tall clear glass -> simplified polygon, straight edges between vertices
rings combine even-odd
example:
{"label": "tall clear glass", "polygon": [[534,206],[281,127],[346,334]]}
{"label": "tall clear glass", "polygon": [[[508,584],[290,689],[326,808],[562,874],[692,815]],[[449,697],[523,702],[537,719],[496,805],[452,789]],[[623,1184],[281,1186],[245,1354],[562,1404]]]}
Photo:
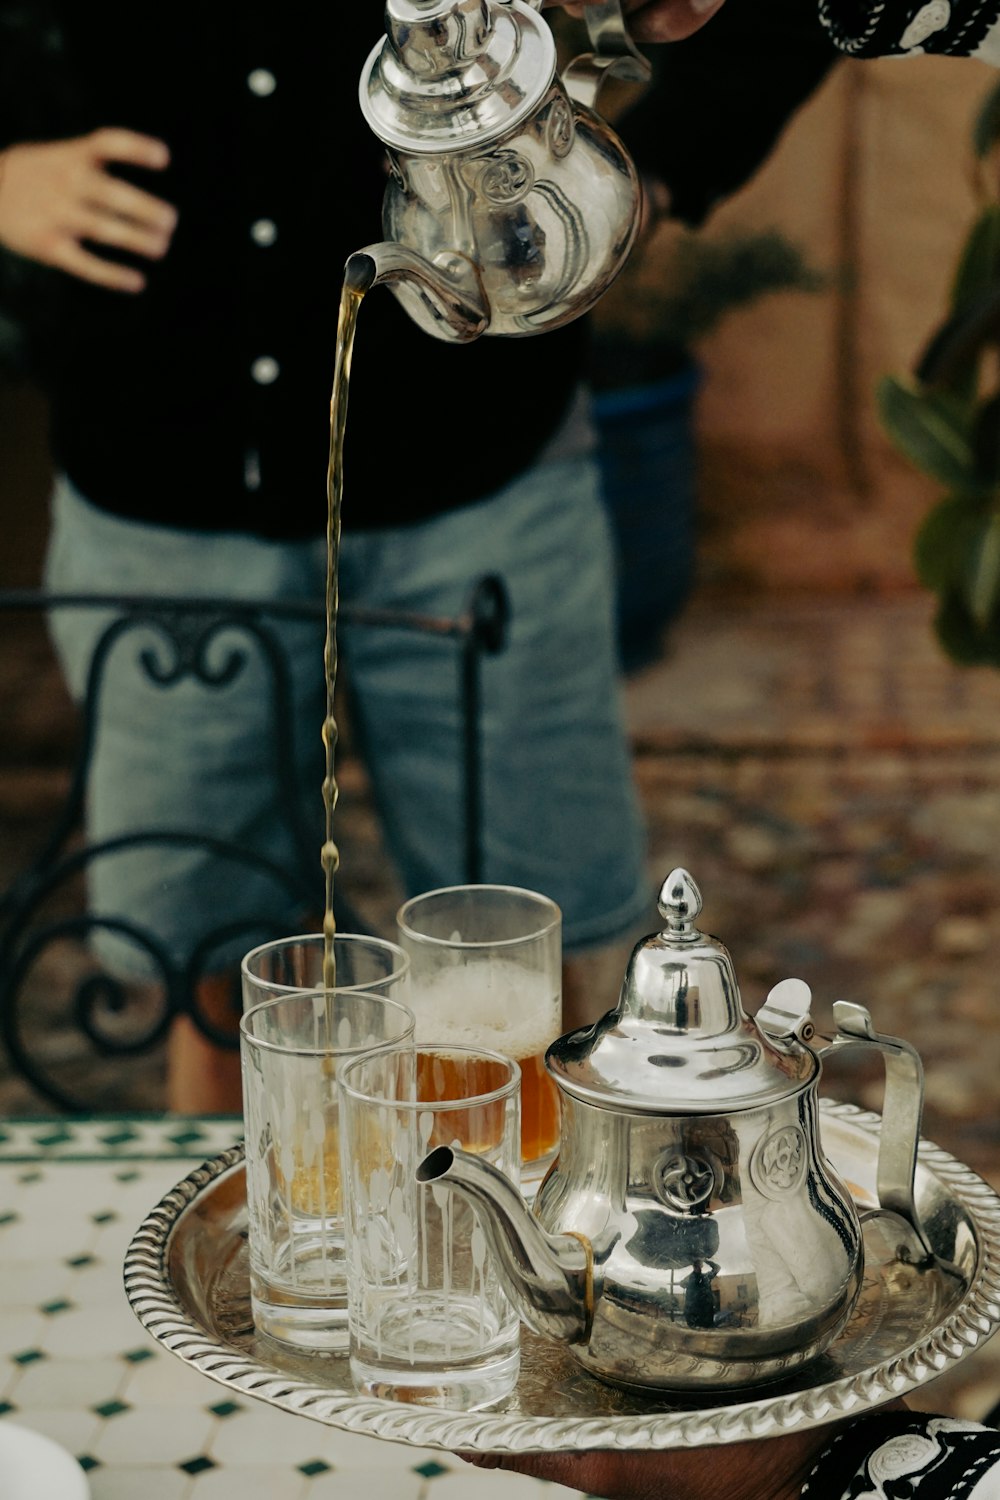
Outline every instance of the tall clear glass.
{"label": "tall clear glass", "polygon": [[440,1184],[419,1184],[414,1176],[418,1162],[438,1144],[461,1147],[517,1180],[519,1161],[519,1069],[500,1054],[450,1045],[384,1050],[352,1062],[341,1070],[341,1146],[346,1218],[351,1372],[359,1391],[400,1401],[470,1410],[501,1400],[515,1387],[519,1366],[519,1320],[504,1293],[471,1205]]}
{"label": "tall clear glass", "polygon": [[495,1050],[518,1062],[521,1070],[522,1187],[530,1197],[555,1157],[560,1131],[559,1094],[544,1065],[545,1050],[561,1031],[561,912],[553,901],[530,890],[496,885],[470,885],[440,889],[416,897],[402,905],[397,918],[399,942],[410,961],[407,1000],[417,1018],[416,1041],[449,1041]]}
{"label": "tall clear glass", "polygon": [[[289,992],[323,988],[324,937],[321,933],[288,937],[263,944],[247,953],[241,966],[244,1011],[263,1001]],[[407,955],[394,943],[371,935],[338,933],[333,940],[338,989],[353,989],[386,996],[393,994],[405,978],[409,965]]]}
{"label": "tall clear glass", "polygon": [[355,990],[316,991],[273,998],[245,1012],[240,1025],[243,1086],[251,1296],[254,1321],[260,1331],[286,1344],[319,1350],[347,1348],[347,1298],[344,1250],[344,1210],[339,1147],[340,1121],[337,1075],[342,1065],[371,1049],[413,1042],[413,1013],[397,1001]]}

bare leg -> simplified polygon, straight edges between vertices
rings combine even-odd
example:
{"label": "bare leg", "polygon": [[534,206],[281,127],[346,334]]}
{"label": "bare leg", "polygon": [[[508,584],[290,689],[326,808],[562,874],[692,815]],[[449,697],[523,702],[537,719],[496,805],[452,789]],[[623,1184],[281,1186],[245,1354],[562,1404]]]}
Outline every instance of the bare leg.
{"label": "bare leg", "polygon": [[[175,1021],[168,1040],[166,1097],[168,1110],[180,1114],[239,1113],[242,1109],[242,1097],[239,1052],[216,1047],[185,1015]],[[237,1034],[238,1017],[234,1013],[231,976],[214,976],[200,982],[197,988],[198,1004],[205,1016],[219,1028]]]}

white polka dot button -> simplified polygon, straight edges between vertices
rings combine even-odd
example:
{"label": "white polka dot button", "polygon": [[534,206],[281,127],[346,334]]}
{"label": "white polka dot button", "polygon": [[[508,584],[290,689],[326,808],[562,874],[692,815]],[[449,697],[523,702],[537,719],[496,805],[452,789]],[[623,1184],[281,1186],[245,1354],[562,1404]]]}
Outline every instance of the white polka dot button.
{"label": "white polka dot button", "polygon": [[276,240],[278,231],[274,220],[263,218],[254,222],[251,226],[250,232],[254,243],[260,247],[265,248],[272,246]]}
{"label": "white polka dot button", "polygon": [[273,93],[277,85],[277,81],[273,73],[263,68],[256,68],[248,75],[247,82],[251,91],[258,97],[265,97]]}
{"label": "white polka dot button", "polygon": [[271,356],[260,356],[254,360],[251,366],[251,374],[254,381],[261,385],[269,385],[277,379],[280,372],[279,363]]}

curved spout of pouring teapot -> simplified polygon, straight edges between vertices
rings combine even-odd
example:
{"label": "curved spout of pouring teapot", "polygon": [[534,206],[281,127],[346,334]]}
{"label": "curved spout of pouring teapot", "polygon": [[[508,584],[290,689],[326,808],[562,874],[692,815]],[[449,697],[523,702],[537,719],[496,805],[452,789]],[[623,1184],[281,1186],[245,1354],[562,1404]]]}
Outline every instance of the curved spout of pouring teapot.
{"label": "curved spout of pouring teapot", "polygon": [[443,252],[432,260],[398,242],[386,241],[364,247],[350,256],[345,267],[345,282],[358,292],[365,292],[380,284],[392,285],[398,299],[421,328],[439,339],[460,343],[471,342],[485,332],[490,322],[490,313],[479,270],[469,258],[457,251]]}
{"label": "curved spout of pouring teapot", "polygon": [[525,1204],[517,1188],[494,1167],[471,1154],[442,1145],[431,1152],[415,1169],[420,1183],[442,1183],[466,1199],[474,1208],[508,1297],[524,1321],[538,1333],[571,1344],[585,1342],[590,1333],[594,1298],[592,1250],[584,1237],[573,1234],[552,1235],[544,1231]]}

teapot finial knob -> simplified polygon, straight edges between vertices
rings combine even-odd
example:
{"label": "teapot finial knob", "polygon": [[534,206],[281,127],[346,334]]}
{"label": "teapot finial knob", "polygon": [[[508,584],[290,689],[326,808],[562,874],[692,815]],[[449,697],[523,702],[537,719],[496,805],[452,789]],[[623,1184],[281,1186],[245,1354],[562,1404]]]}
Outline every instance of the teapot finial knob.
{"label": "teapot finial knob", "polygon": [[666,932],[673,936],[690,937],[698,935],[694,923],[702,909],[702,897],[697,885],[687,870],[679,866],[668,875],[661,888],[657,907],[666,923]]}

